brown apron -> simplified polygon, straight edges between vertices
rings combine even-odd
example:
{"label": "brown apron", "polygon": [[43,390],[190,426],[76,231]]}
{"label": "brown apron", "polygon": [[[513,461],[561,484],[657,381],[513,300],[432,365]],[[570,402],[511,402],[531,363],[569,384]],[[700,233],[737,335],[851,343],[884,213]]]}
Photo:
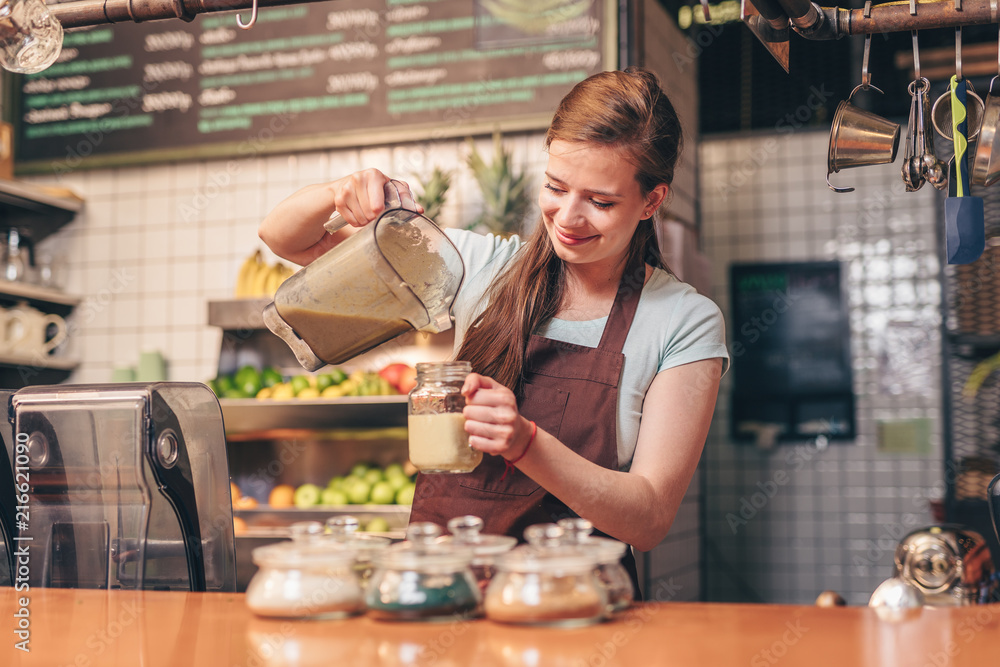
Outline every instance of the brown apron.
{"label": "brown apron", "polygon": [[[630,267],[625,271],[598,347],[591,348],[532,335],[528,344],[525,367],[526,385],[518,403],[521,414],[583,457],[606,468],[618,471],[617,440],[617,407],[618,389],[625,358],[622,350],[638,304],[644,277],[645,265],[634,270]],[[487,455],[472,473],[451,475],[418,475],[410,521],[430,521],[443,526],[453,517],[470,514],[483,518],[485,533],[512,535],[523,541],[524,528],[533,524],[554,522],[577,514],[515,467],[504,476],[506,466],[503,457]],[[634,558],[629,548],[621,561],[631,576],[637,600],[640,594]]]}

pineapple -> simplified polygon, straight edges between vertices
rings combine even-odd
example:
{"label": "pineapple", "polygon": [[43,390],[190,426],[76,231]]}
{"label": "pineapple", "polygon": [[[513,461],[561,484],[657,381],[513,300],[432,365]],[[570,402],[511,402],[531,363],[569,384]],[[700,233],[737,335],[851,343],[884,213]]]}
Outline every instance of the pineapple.
{"label": "pineapple", "polygon": [[472,229],[481,226],[498,235],[508,236],[519,232],[523,220],[529,208],[531,201],[527,188],[527,174],[523,171],[515,172],[511,164],[511,153],[503,149],[500,131],[493,134],[494,146],[494,158],[492,164],[487,164],[479,154],[470,138],[468,142],[470,146],[470,153],[467,159],[467,163],[480,187],[483,197],[483,211],[468,228]]}
{"label": "pineapple", "polygon": [[418,182],[423,192],[416,197],[416,201],[424,208],[424,216],[435,221],[440,214],[445,200],[445,196],[451,184],[452,171],[443,171],[440,167],[435,167],[429,179],[424,181],[417,177]]}

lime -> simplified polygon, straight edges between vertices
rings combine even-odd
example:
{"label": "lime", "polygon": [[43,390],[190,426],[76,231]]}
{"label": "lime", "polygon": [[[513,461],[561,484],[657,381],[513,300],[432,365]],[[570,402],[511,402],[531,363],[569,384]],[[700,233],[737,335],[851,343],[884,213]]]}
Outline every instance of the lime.
{"label": "lime", "polygon": [[320,504],[325,505],[346,505],[349,501],[347,494],[342,491],[329,488],[322,490]]}
{"label": "lime", "polygon": [[235,389],[235,384],[231,375],[220,375],[215,380],[215,387],[219,395],[223,395],[227,389]]}
{"label": "lime", "polygon": [[349,485],[346,491],[350,504],[363,504],[369,501],[371,486],[359,479]]}
{"label": "lime", "polygon": [[369,521],[365,528],[365,532],[390,532],[390,527],[388,521],[384,518],[380,517],[375,517]]}
{"label": "lime", "polygon": [[403,505],[412,505],[415,491],[415,483],[411,482],[397,491],[395,501],[396,499],[396,504]]}
{"label": "lime", "polygon": [[249,381],[254,381],[261,382],[261,374],[258,369],[251,365],[244,365],[234,374],[234,382],[238,385],[242,385]]}
{"label": "lime", "polygon": [[254,397],[263,387],[260,374],[250,375],[249,374],[244,376],[243,381],[237,384],[237,388],[241,390],[250,397]]}
{"label": "lime", "polygon": [[305,388],[309,388],[311,384],[308,377],[304,375],[298,375],[291,378],[290,384],[296,396]]}
{"label": "lime", "polygon": [[331,378],[334,385],[337,385],[345,381],[348,377],[346,372],[339,368],[332,368],[328,374]]}
{"label": "lime", "polygon": [[367,472],[371,468],[371,464],[360,462],[355,464],[352,468],[350,472],[351,475],[359,478],[363,478]]}
{"label": "lime", "polygon": [[297,508],[308,508],[316,505],[320,502],[321,496],[321,490],[316,484],[303,484],[297,488],[294,494],[294,503]]}
{"label": "lime", "polygon": [[371,486],[370,499],[373,503],[381,505],[393,504],[396,496],[396,490],[388,481],[380,481]]}
{"label": "lime", "polygon": [[262,383],[264,387],[271,387],[279,383],[283,382],[283,377],[279,371],[272,367],[266,367],[261,374]]}
{"label": "lime", "polygon": [[331,375],[327,374],[321,374],[316,376],[316,389],[321,393],[326,389],[334,385],[333,379]]}
{"label": "lime", "polygon": [[255,394],[249,394],[241,389],[237,388],[231,388],[223,391],[222,396],[223,398],[232,399],[236,399],[251,398],[255,396]]}
{"label": "lime", "polygon": [[379,482],[383,481],[384,478],[381,470],[377,468],[371,468],[366,471],[363,477],[364,481],[371,485],[373,485]]}

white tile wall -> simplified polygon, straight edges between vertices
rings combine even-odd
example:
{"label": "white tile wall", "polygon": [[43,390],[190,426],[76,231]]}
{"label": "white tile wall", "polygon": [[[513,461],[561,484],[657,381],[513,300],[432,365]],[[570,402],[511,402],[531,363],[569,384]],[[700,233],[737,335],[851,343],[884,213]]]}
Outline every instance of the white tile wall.
{"label": "white tile wall", "polygon": [[[809,603],[824,589],[836,589],[853,604],[864,604],[878,583],[890,574],[892,551],[903,528],[932,523],[926,497],[943,495],[940,418],[940,297],[936,234],[939,200],[931,187],[905,194],[897,164],[851,170],[834,175],[835,183],[857,186],[855,193],[835,195],[824,184],[828,134],[804,131],[784,134],[766,133],[705,139],[700,146],[702,222],[705,253],[713,260],[715,297],[728,317],[728,272],[731,262],[823,260],[841,259],[848,275],[859,438],[818,451],[811,443],[791,443],[766,452],[728,439],[729,385],[725,378],[705,456],[705,545],[708,599]],[[876,447],[876,421],[926,416],[933,420],[932,452],[927,456],[882,454]],[[781,471],[790,481],[744,525],[731,526],[726,517],[739,512],[740,502]],[[903,334],[915,332],[910,348],[897,344]],[[760,166],[746,160],[761,155]]]}

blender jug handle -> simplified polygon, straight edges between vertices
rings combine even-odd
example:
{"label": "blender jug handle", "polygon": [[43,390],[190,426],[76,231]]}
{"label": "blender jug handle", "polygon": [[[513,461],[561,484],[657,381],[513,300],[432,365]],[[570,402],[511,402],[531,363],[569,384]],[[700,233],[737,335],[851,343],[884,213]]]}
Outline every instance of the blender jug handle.
{"label": "blender jug handle", "polygon": [[[416,203],[412,194],[407,185],[399,180],[392,179],[384,185],[385,205],[386,210],[398,208],[414,211],[416,210]],[[327,232],[332,234],[344,227],[348,223],[339,213],[335,212],[323,225]]]}

